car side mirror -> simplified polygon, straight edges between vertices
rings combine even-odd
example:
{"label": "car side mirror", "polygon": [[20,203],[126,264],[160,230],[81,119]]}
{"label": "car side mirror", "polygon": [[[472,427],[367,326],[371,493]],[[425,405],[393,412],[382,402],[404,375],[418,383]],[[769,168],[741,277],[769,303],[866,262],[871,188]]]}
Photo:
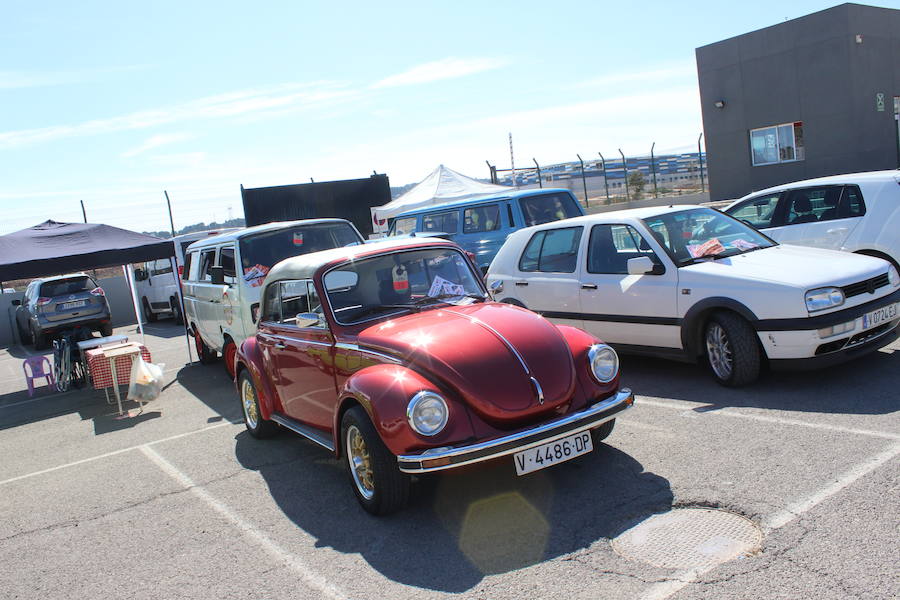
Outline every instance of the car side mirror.
{"label": "car side mirror", "polygon": [[250,307],[251,318],[253,323],[257,323],[259,319],[260,307],[260,303],[253,303]]}
{"label": "car side mirror", "polygon": [[323,321],[320,314],[312,312],[307,312],[296,315],[296,325],[299,327],[311,327],[320,325]]}
{"label": "car side mirror", "polygon": [[210,268],[211,283],[215,285],[224,285],[224,267],[220,266],[214,266]]}
{"label": "car side mirror", "polygon": [[134,277],[136,281],[143,281],[147,278],[145,269],[139,268],[138,269],[134,269]]}
{"label": "car side mirror", "polygon": [[11,303],[14,306],[19,306],[21,305],[21,301],[17,299],[16,300],[12,300]]}
{"label": "car side mirror", "polygon": [[494,298],[503,291],[504,287],[502,280],[493,280],[489,285],[489,290],[493,298]]}
{"label": "car side mirror", "polygon": [[654,264],[652,260],[649,257],[643,256],[642,257],[632,258],[627,261],[627,270],[629,275],[642,275],[647,274],[656,275],[664,273],[664,266]]}

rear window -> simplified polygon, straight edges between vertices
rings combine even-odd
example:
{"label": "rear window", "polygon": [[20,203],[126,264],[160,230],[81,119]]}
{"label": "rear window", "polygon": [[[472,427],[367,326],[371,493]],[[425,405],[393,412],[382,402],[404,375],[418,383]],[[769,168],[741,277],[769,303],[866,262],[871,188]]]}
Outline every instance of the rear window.
{"label": "rear window", "polygon": [[392,236],[403,236],[415,232],[417,217],[413,217],[401,218],[397,219],[392,223],[389,235]]}
{"label": "rear window", "polygon": [[574,228],[551,229],[535,233],[522,254],[519,264],[519,270],[525,272],[546,272],[571,273],[575,271],[580,241],[583,227]]}
{"label": "rear window", "polygon": [[563,192],[557,192],[521,198],[519,202],[525,221],[525,226],[531,226],[574,217],[581,216],[582,212],[572,196]]}
{"label": "rear window", "polygon": [[39,296],[44,297],[51,297],[79,293],[77,292],[89,291],[97,287],[91,278],[86,276],[81,276],[72,278],[51,281],[42,283],[40,289]]}
{"label": "rear window", "polygon": [[254,285],[260,285],[266,273],[277,263],[289,257],[340,247],[359,244],[364,242],[349,223],[324,223],[320,224],[294,226],[249,236],[240,240],[241,268],[244,279]]}

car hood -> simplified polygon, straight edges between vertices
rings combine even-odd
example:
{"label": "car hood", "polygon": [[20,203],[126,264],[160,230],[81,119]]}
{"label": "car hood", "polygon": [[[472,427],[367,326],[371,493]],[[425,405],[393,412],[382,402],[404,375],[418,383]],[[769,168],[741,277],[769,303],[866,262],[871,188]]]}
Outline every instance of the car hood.
{"label": "car hood", "polygon": [[828,285],[841,286],[871,278],[886,272],[887,266],[883,260],[867,256],[832,250],[789,245],[785,244],[746,253],[732,257],[701,262],[681,268],[682,272],[735,277],[777,283],[805,290]]}
{"label": "car hood", "polygon": [[359,333],[358,344],[394,355],[430,377],[436,377],[447,387],[455,391],[464,402],[484,420],[498,427],[510,426],[553,411],[571,400],[576,382],[572,354],[564,338],[557,328],[539,315],[512,305],[489,302],[460,306],[447,306],[404,316],[368,328]]}

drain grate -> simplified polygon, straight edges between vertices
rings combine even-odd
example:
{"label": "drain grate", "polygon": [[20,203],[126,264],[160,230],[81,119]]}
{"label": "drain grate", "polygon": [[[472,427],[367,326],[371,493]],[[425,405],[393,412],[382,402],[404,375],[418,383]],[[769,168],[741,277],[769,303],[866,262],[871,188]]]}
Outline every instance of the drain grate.
{"label": "drain grate", "polygon": [[710,566],[752,553],[760,548],[762,541],[762,532],[753,522],[737,514],[715,509],[690,508],[674,510],[652,516],[624,532],[612,540],[612,547],[619,554],[627,558],[642,561],[661,568],[697,568]]}

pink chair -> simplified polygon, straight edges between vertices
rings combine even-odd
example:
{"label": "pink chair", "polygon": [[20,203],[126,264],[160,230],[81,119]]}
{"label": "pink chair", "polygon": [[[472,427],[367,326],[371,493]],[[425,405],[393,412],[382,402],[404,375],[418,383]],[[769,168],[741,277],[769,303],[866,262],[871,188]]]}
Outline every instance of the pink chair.
{"label": "pink chair", "polygon": [[28,389],[28,393],[30,397],[34,395],[34,379],[46,378],[46,385],[55,391],[55,380],[52,369],[52,365],[46,356],[33,356],[25,359],[23,363],[23,369],[25,376]]}

